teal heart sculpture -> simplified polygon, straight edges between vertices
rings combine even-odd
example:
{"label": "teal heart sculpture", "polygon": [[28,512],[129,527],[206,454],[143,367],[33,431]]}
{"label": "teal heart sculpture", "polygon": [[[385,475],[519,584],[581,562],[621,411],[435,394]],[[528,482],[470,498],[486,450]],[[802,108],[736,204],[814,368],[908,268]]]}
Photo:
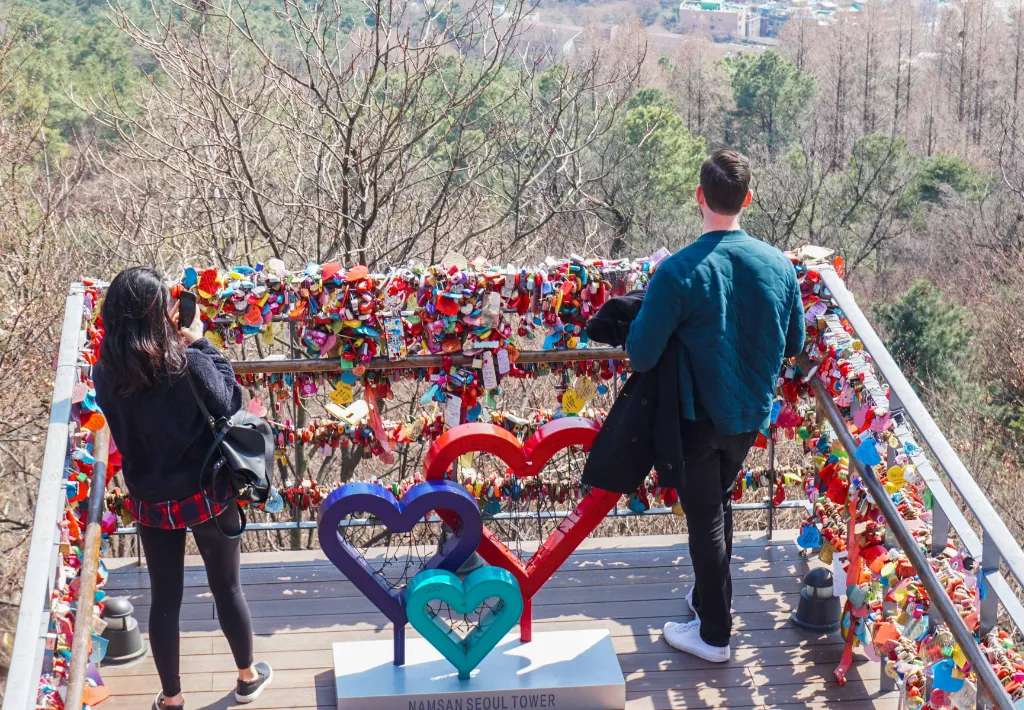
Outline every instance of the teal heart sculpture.
{"label": "teal heart sculpture", "polygon": [[[458,670],[460,679],[468,679],[472,671],[518,621],[523,609],[523,600],[519,585],[514,576],[503,568],[488,566],[473,571],[463,580],[447,570],[431,569],[418,573],[407,586],[405,593],[407,619],[414,628]],[[463,614],[471,613],[490,598],[498,598],[498,603],[484,613],[479,624],[463,639],[447,623],[432,612],[429,606],[432,601],[440,600],[448,604],[453,611]]]}

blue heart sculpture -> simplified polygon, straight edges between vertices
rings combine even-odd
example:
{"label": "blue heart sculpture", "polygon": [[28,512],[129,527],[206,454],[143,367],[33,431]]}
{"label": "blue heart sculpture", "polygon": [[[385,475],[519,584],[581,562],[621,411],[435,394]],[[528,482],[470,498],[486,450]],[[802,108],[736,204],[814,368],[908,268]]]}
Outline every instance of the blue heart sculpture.
{"label": "blue heart sculpture", "polygon": [[318,527],[319,544],[328,558],[394,625],[394,665],[404,665],[404,631],[407,618],[402,592],[390,587],[370,568],[361,552],[338,533],[338,525],[345,516],[358,513],[368,514],[378,519],[389,531],[398,533],[409,532],[430,510],[449,511],[460,521],[454,542],[425,564],[427,569],[438,568],[451,571],[457,570],[476,550],[482,536],[482,523],[477,502],[462,486],[450,481],[428,481],[412,486],[400,500],[380,484],[361,482],[348,483],[332,492],[321,506]]}
{"label": "blue heart sculpture", "polygon": [[[516,623],[523,611],[523,597],[516,578],[503,568],[488,566],[475,570],[462,580],[456,575],[444,570],[434,569],[417,573],[406,589],[406,611],[409,623],[458,670],[459,678],[468,680],[472,671]],[[489,598],[498,598],[496,606],[485,612],[479,624],[463,639],[449,625],[430,610],[430,601],[441,600],[458,613],[469,614]]]}

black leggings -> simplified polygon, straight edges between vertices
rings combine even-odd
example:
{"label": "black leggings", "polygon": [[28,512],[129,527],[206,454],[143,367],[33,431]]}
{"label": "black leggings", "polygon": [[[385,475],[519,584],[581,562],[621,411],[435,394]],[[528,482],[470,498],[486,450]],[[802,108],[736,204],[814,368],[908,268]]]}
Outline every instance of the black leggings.
{"label": "black leggings", "polygon": [[[179,668],[179,615],[183,594],[186,533],[185,529],[171,530],[140,526],[140,535],[147,562],[151,588],[151,608],[149,620],[149,639],[164,696],[173,697],[181,692]],[[193,528],[193,535],[204,562],[210,589],[214,597],[219,623],[229,643],[237,668],[242,669],[252,665],[252,630],[249,612],[240,584],[240,540],[228,538],[218,530],[215,521],[209,520]],[[221,526],[228,530],[237,530],[240,524],[237,507],[232,504],[220,517]]]}

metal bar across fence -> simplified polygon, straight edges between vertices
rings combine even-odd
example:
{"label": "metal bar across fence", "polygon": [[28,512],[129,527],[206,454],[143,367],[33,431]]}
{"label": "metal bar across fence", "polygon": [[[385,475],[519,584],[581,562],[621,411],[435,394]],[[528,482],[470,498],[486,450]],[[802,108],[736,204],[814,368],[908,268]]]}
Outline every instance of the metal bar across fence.
{"label": "metal bar across fence", "polygon": [[[534,520],[563,519],[573,511],[557,510],[555,511],[523,512],[504,512],[484,516],[484,520]],[[246,532],[304,529],[315,529],[318,525],[316,520],[290,521],[251,522],[246,525]],[[734,503],[732,507],[733,511],[767,511],[785,509],[809,510],[810,504],[803,500],[787,500],[774,505],[769,502],[759,503]],[[606,518],[635,517],[665,515],[673,514],[672,508],[661,506],[651,508],[639,513],[627,509],[617,508],[607,514]],[[353,518],[339,522],[339,527],[366,527],[380,524],[376,520],[369,518]],[[135,526],[122,526],[117,528],[116,534],[121,535],[135,534],[137,530]],[[416,524],[421,525],[443,522],[435,515],[428,515]]]}
{"label": "metal bar across fence", "polygon": [[[312,373],[328,373],[342,371],[341,361],[337,358],[323,359],[297,358],[289,358],[250,360],[236,360],[231,362],[237,374]],[[523,350],[518,353],[516,364],[555,364],[586,361],[622,360],[628,357],[624,350],[616,348],[600,347],[568,350]],[[460,352],[451,354],[418,355],[400,359],[374,358],[363,364],[367,369],[380,371],[437,368],[447,363],[458,366],[471,365],[476,356]]]}

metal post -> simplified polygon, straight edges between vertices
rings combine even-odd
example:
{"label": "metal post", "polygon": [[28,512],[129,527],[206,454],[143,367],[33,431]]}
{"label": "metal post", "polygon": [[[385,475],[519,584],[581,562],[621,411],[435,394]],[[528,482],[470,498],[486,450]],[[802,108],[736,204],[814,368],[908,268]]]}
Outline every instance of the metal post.
{"label": "metal post", "polygon": [[939,554],[947,545],[950,531],[950,524],[949,519],[945,511],[941,506],[933,505],[932,510],[932,535],[930,547],[930,552],[935,555]]}
{"label": "metal post", "polygon": [[979,587],[980,625],[980,635],[983,639],[996,625],[998,615],[999,601],[998,597],[993,591],[989,582],[989,577],[999,572],[1002,558],[991,534],[986,528],[983,532],[982,545],[982,557],[977,575],[977,579]]}
{"label": "metal post", "polygon": [[[884,692],[894,690],[896,686],[895,678],[887,673],[889,662],[888,657],[884,654],[880,654],[880,690]],[[887,598],[883,600],[882,609],[883,618],[890,618],[895,610],[895,602]]]}
{"label": "metal post", "polygon": [[776,429],[773,424],[769,430],[769,436],[767,445],[769,484],[769,493],[767,502],[768,510],[767,538],[769,542],[773,540],[775,513],[774,497],[776,485],[776,454],[775,450],[776,436]]}
{"label": "metal post", "polygon": [[[306,468],[304,450],[304,443],[298,434],[306,423],[305,412],[299,401],[297,385],[293,382],[292,389],[292,403],[295,413],[295,430],[297,434],[294,445],[294,471],[297,478],[296,484],[300,484],[304,477]],[[296,550],[301,549],[302,545],[301,525],[303,514],[301,508],[296,507],[293,513],[295,525],[290,532],[291,549]],[[293,359],[297,359],[299,354],[298,346],[296,341],[295,322],[289,320],[289,342],[290,354]]]}

